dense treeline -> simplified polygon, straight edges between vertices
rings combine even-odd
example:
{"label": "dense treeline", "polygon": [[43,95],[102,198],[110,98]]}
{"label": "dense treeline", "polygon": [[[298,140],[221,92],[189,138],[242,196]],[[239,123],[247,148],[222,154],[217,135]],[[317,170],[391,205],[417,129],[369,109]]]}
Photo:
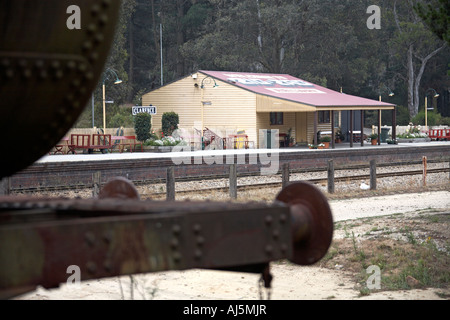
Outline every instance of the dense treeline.
{"label": "dense treeline", "polygon": [[[124,83],[117,85],[107,82],[107,100],[114,100],[115,104],[107,106],[107,120],[109,128],[131,123],[130,109],[119,108],[119,105],[140,105],[141,94],[200,69],[251,72],[285,73],[347,93],[375,99],[381,95],[383,100],[398,104],[399,121],[407,122],[424,108],[425,94],[429,88],[435,89],[440,95],[434,102],[442,116],[450,117],[450,83],[448,75],[450,51],[448,44],[433,28],[434,24],[424,23],[416,8],[419,5],[448,6],[445,1],[436,0],[197,0],[123,0],[122,12],[110,57],[106,67],[115,70]],[[374,15],[366,9],[374,4],[381,9],[381,29],[369,29],[366,21]],[[102,126],[101,83],[94,93],[95,109],[95,126]],[[90,103],[77,126],[92,126]],[[388,96],[390,89],[396,94],[392,97]]]}

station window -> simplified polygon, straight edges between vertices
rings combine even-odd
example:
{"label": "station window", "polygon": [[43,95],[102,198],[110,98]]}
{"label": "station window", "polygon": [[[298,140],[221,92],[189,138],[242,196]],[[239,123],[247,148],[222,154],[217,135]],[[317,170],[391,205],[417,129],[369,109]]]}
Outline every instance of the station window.
{"label": "station window", "polygon": [[330,122],[330,111],[319,111],[318,114],[318,120],[319,124],[331,123]]}
{"label": "station window", "polygon": [[281,112],[271,112],[270,115],[270,125],[283,125],[283,113]]}

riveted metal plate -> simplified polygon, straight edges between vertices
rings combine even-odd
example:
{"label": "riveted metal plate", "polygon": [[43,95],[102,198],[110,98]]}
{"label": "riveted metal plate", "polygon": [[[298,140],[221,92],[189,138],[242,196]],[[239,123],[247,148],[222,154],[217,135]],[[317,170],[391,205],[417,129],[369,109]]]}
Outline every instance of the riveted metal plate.
{"label": "riveted metal plate", "polygon": [[[120,7],[120,0],[53,0],[39,1],[17,0],[1,0],[0,7],[0,126],[12,138],[4,140],[2,148],[9,154],[1,159],[0,178],[8,176],[30,165],[50,150],[72,126],[85,107],[90,96],[98,81],[108,54],[113,37]],[[74,11],[67,9],[74,5],[79,8],[80,28],[70,29],[67,23]]]}

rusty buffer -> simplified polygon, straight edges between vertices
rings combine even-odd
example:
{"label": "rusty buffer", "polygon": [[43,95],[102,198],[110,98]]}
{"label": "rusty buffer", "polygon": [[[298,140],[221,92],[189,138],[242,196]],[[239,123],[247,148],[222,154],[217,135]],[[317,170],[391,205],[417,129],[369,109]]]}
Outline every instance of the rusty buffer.
{"label": "rusty buffer", "polygon": [[[300,265],[310,265],[320,260],[326,253],[331,243],[333,231],[332,213],[325,197],[315,186],[304,182],[292,183],[283,189],[272,204],[256,202],[242,203],[182,201],[178,202],[139,200],[133,185],[124,178],[116,178],[105,185],[97,199],[40,198],[23,196],[4,196],[0,198],[0,297],[5,298],[33,290],[39,285],[48,288],[56,287],[68,280],[67,267],[75,265],[81,269],[81,281],[92,279],[121,275],[196,268],[230,270],[262,273],[267,272],[269,262],[284,259]],[[268,279],[266,285],[271,286]]]}
{"label": "rusty buffer", "polygon": [[[130,274],[197,268],[240,271],[261,273],[266,287],[270,287],[270,262],[286,258],[299,265],[310,265],[321,259],[326,253],[331,243],[333,230],[332,214],[326,198],[317,188],[307,183],[297,182],[286,186],[271,204],[262,203],[174,202],[142,200],[131,182],[123,178],[116,178],[107,183],[100,192],[98,198],[86,199],[53,198],[5,195],[0,197],[0,298],[6,299],[34,290],[39,286],[54,288],[67,281],[69,275],[66,270],[72,266],[79,266],[81,281]],[[113,37],[120,6],[120,0],[48,0],[44,1],[2,0],[0,6],[0,125],[13,139],[6,139],[0,167],[0,179],[26,168],[50,150],[72,126],[82,111],[101,76]],[[80,12],[82,24],[79,29],[69,17]]]}

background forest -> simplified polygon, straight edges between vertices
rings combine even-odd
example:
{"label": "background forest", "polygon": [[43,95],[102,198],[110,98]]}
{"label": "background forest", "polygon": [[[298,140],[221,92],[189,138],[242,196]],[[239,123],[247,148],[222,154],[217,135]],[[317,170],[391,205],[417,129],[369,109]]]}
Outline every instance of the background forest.
{"label": "background forest", "polygon": [[[442,8],[444,27],[448,20],[448,2],[440,0],[198,0],[123,0],[121,14],[114,41],[106,67],[115,71],[123,82],[116,86],[110,77],[105,77],[106,91],[106,100],[114,100],[113,104],[107,104],[107,127],[133,127],[130,106],[141,105],[141,95],[200,69],[251,72],[285,73],[339,91],[377,100],[380,94],[383,101],[397,104],[397,122],[403,126],[413,119],[417,122],[424,111],[425,93],[429,94],[428,107],[432,104],[435,108],[433,112],[428,112],[430,125],[449,122],[450,112],[450,85],[449,74],[450,50],[448,42],[448,31],[440,32],[435,17],[426,20],[414,9],[421,5],[426,9],[429,3],[435,8]],[[77,123],[76,127],[102,126],[102,94],[100,82],[93,94],[94,116],[92,121],[92,101],[88,105]],[[381,29],[369,29],[366,24],[372,13],[367,10],[372,4],[381,8]],[[437,99],[433,99],[429,88],[436,90],[440,95]],[[368,111],[366,120],[369,125],[371,115]],[[388,116],[383,122],[388,124],[392,119]],[[394,91],[395,96],[389,97],[389,91]]]}

